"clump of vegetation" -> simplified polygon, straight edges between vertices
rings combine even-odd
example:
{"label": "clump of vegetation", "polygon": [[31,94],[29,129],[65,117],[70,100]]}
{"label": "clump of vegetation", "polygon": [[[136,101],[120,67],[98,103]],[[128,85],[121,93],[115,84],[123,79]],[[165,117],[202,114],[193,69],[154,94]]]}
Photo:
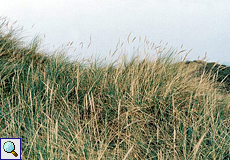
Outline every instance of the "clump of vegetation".
{"label": "clump of vegetation", "polygon": [[230,89],[230,67],[226,66],[227,65],[222,65],[215,63],[217,62],[212,62],[198,61],[196,60],[192,62],[191,61],[187,61],[186,64],[193,63],[197,63],[202,64],[202,66],[199,70],[199,75],[201,75],[203,70],[207,73],[205,74],[209,74],[216,75],[211,77],[211,80],[218,80],[216,81],[222,84],[223,93],[224,92],[225,92],[229,93]]}
{"label": "clump of vegetation", "polygon": [[187,64],[183,61],[178,63],[174,63],[176,58],[172,57],[177,53],[171,50],[166,52],[159,47],[152,47],[158,54],[158,59],[147,57],[141,60],[138,55],[129,61],[124,58],[115,67],[114,62],[103,67],[100,62],[90,62],[86,65],[79,62],[70,63],[62,56],[55,57],[39,53],[39,43],[35,41],[28,46],[22,46],[20,39],[16,38],[16,33],[12,30],[3,33],[2,29],[5,25],[4,21],[1,27],[0,38],[0,137],[22,137],[22,159],[174,159],[230,159],[229,108],[230,101],[229,94],[221,92],[221,87],[214,76],[203,71],[201,75],[197,74],[201,66],[195,63]]}

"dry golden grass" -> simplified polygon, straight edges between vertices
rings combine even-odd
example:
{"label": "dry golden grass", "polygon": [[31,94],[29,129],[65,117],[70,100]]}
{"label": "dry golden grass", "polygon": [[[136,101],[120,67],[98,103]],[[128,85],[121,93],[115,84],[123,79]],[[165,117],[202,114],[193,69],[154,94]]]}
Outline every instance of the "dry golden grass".
{"label": "dry golden grass", "polygon": [[[146,48],[150,48],[151,53],[156,53],[159,58],[153,59],[150,54],[146,54],[146,58],[142,59],[138,55],[128,62],[122,55],[115,66],[113,62],[104,66],[99,62],[88,62],[86,66],[78,62],[70,63],[61,58],[49,57],[44,57],[37,53],[36,43],[30,47],[13,47],[18,40],[11,41],[15,35],[11,33],[6,37],[0,37],[0,123],[0,137],[22,137],[22,159],[128,159],[209,159],[226,159],[230,158],[229,111],[229,96],[221,93],[217,82],[209,80],[212,75],[202,73],[200,77],[196,73],[201,66],[195,63],[187,65],[183,61],[175,64],[178,52],[171,50],[165,50],[160,46],[155,46],[147,40],[144,41]],[[12,52],[16,53],[12,62]],[[40,58],[47,61],[39,61]],[[24,54],[30,51],[31,54]]]}

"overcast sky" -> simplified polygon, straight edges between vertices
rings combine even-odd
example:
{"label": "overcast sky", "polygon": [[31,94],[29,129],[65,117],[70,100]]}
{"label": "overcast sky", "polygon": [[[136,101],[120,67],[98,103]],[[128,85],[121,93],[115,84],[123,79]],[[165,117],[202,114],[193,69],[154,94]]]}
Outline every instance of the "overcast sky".
{"label": "overcast sky", "polygon": [[[136,38],[137,43],[130,44],[126,43],[124,44],[136,48],[141,47],[143,40],[146,36],[150,42],[160,43],[164,44],[168,42],[168,48],[172,47],[176,49],[180,50],[182,44],[186,51],[192,50],[188,56],[187,60],[192,60],[197,59],[199,55],[201,60],[207,52],[207,61],[216,61],[230,65],[230,0],[220,0],[216,1],[212,0],[119,0],[9,0],[0,0],[0,16],[6,17],[12,22],[17,20],[17,24],[24,27],[24,35],[28,36],[32,39],[36,35],[46,35],[43,43],[47,49],[53,50],[59,47],[63,44],[65,45],[69,42],[73,42],[72,49],[68,53],[73,57],[82,52],[83,56],[87,58],[92,54],[101,55],[101,57],[108,56],[110,49],[114,51],[118,42],[126,42],[129,34],[131,31],[130,39]],[[134,52],[130,49],[127,54],[132,55]],[[90,41],[91,34],[91,44],[88,50],[87,47]],[[83,49],[78,45],[83,41]],[[140,42],[139,36],[143,37]],[[74,53],[75,46],[77,48]]]}

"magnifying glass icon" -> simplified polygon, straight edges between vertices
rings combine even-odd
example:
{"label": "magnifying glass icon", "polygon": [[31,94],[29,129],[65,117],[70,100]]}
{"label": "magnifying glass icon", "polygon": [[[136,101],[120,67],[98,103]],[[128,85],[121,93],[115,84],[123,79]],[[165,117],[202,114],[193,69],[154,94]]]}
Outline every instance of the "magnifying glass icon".
{"label": "magnifying glass icon", "polygon": [[13,142],[9,141],[8,141],[4,143],[3,147],[4,151],[8,153],[12,153],[16,158],[18,155],[14,150],[15,150],[15,146]]}

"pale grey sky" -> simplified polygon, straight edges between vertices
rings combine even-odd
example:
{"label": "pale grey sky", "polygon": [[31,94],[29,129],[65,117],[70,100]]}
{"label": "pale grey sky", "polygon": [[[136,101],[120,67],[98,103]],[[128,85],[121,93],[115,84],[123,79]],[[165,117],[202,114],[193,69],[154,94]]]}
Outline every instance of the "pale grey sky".
{"label": "pale grey sky", "polygon": [[[89,57],[93,54],[101,55],[101,57],[108,56],[110,49],[115,50],[118,41],[125,42],[131,31],[130,39],[141,36],[144,40],[145,35],[150,42],[155,42],[157,45],[162,40],[164,44],[168,41],[168,48],[172,47],[179,50],[183,43],[183,49],[192,50],[186,59],[191,60],[204,57],[206,51],[208,61],[219,61],[219,63],[230,63],[230,0],[221,0],[217,1],[211,0],[119,0],[14,0],[8,1],[4,0],[0,0],[0,16],[8,17],[11,22],[16,21],[19,26],[24,26],[25,34],[31,38],[37,35],[46,35],[43,44],[52,51],[54,50],[52,46],[58,47],[69,42],[73,42],[73,49],[69,51],[69,55],[74,56],[82,51],[84,57]],[[140,47],[140,43],[126,44],[131,48],[135,46],[135,48]],[[86,49],[90,39],[90,35],[92,36],[90,49]],[[79,43],[83,42],[84,46],[80,52]],[[134,52],[130,49],[127,54],[131,55]],[[77,47],[77,51],[73,52],[74,47]]]}

